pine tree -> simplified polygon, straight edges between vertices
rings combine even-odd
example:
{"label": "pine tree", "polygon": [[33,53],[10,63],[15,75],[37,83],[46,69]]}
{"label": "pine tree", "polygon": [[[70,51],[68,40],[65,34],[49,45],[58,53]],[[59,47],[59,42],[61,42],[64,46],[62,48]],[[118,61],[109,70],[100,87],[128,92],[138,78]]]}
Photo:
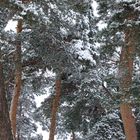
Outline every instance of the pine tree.
{"label": "pine tree", "polygon": [[[125,100],[129,99],[130,94],[130,90],[132,83],[132,78],[133,68],[136,46],[135,42],[137,42],[136,38],[137,34],[135,31],[135,29],[130,27],[127,27],[124,32],[125,36],[125,46],[122,48],[120,58],[120,66],[119,70],[120,80],[120,89],[122,93],[122,102],[124,102],[120,104],[120,109],[124,126],[126,137],[126,139],[130,140],[132,139],[137,140],[137,134],[135,120],[131,107],[131,105],[127,102]],[[132,7],[132,9],[128,7],[125,10],[128,15],[127,20],[132,20],[132,21],[137,19],[138,18]]]}
{"label": "pine tree", "polygon": [[50,131],[49,140],[54,140],[56,125],[56,116],[58,115],[56,115],[58,111],[59,103],[60,105],[61,93],[61,75],[57,77],[55,85],[56,90],[56,94],[53,100],[52,108],[51,115],[51,120]]}
{"label": "pine tree", "polygon": [[102,39],[101,44],[102,42],[102,48],[108,53],[104,54],[104,58],[109,58],[113,57],[117,48],[121,47],[120,57],[119,64],[119,66],[116,62],[118,68],[119,74],[117,78],[119,82],[119,89],[120,99],[119,97],[120,103],[120,109],[124,126],[125,133],[126,137],[126,139],[130,140],[131,139],[137,139],[137,134],[136,130],[135,117],[134,119],[133,114],[130,103],[131,104],[132,104],[134,97],[131,93],[132,81],[133,74],[132,74],[134,71],[133,67],[134,61],[136,55],[136,51],[138,47],[139,42],[138,38],[139,30],[137,30],[139,26],[139,24],[137,24],[139,17],[139,10],[136,9],[139,7],[139,2],[135,1],[128,2],[122,1],[114,1],[116,2],[109,0],[111,1],[103,1],[101,2],[97,1],[98,5],[99,3],[98,9],[99,11],[100,21],[103,21],[107,26],[102,33],[101,37]]}
{"label": "pine tree", "polygon": [[[50,130],[50,139],[53,140],[55,132],[65,140],[68,134],[72,134],[72,139],[124,139],[124,136],[119,111],[114,111],[120,106],[125,133],[128,140],[132,133],[128,132],[130,128],[125,116],[129,114],[134,126],[133,132],[136,133],[134,121],[132,117],[131,105],[135,103],[136,98],[138,102],[138,96],[133,97],[133,93],[138,93],[138,79],[132,73],[136,74],[136,70],[133,68],[137,66],[136,61],[139,57],[138,48],[139,42],[138,38],[139,24],[138,20],[139,10],[139,3],[132,1],[130,2],[106,0],[100,1],[97,0],[99,16],[95,18],[92,13],[91,1],[81,0],[83,1],[49,1],[40,0],[42,1],[33,1],[27,4],[27,1],[19,2],[10,1],[9,4],[0,1],[0,7],[2,6],[11,10],[11,15],[13,19],[18,16],[22,17],[25,23],[21,34],[22,40],[22,45],[24,49],[22,56],[22,65],[20,65],[24,78],[22,82],[23,86],[22,94],[17,112],[17,137],[20,139],[41,139],[41,137],[36,134],[36,138],[32,136],[33,132],[35,136],[37,128],[33,120],[35,119],[41,122],[44,129]],[[6,91],[9,103],[11,96],[9,96],[14,87],[11,83],[14,83],[14,67],[13,54],[14,46],[13,39],[15,36],[9,33],[5,34],[2,33],[1,39],[3,43],[8,44],[8,47],[3,47],[2,49],[4,60],[4,64],[3,62],[6,87]],[[46,86],[51,86],[50,90],[51,94],[42,104],[42,106],[38,108],[35,118],[33,112],[31,111],[36,109],[34,102],[34,94],[42,94],[45,90]],[[46,70],[52,70],[55,74],[60,73],[62,74],[61,80],[57,80],[53,77],[46,77]],[[104,22],[107,26],[101,30],[97,30],[98,23]],[[28,89],[31,93],[25,93],[24,89]],[[55,81],[59,83],[59,89]],[[27,129],[31,131],[31,134],[27,132]],[[28,104],[29,109],[25,108]],[[99,44],[99,48],[95,43]],[[81,138],[76,134],[80,134]],[[50,119],[51,121],[51,128],[50,125]]]}
{"label": "pine tree", "polygon": [[[13,140],[13,137],[11,131],[11,126],[9,117],[8,108],[7,100],[5,94],[6,96],[4,86],[3,67],[2,63],[1,61],[0,63],[0,109],[1,113],[0,118],[0,138],[4,140]],[[0,49],[1,60],[2,61],[2,54]]]}
{"label": "pine tree", "polygon": [[4,32],[3,28],[4,28],[8,19],[9,11],[8,9],[3,9],[5,8],[0,7],[0,38],[1,36],[0,41],[0,46],[1,44],[0,51],[0,61],[1,59],[0,64],[0,113],[1,111],[0,116],[0,139],[7,140],[13,140],[13,138],[11,130],[11,126],[9,117],[8,104],[6,93],[5,86],[5,78],[4,74],[5,70],[4,68],[4,64],[3,55],[4,57],[3,49],[5,46],[5,44],[2,39],[1,39]]}
{"label": "pine tree", "polygon": [[[18,104],[21,91],[22,75],[22,71],[21,56],[21,41],[17,40],[17,42],[15,54],[15,83],[14,92],[11,103],[10,114],[11,125],[12,127],[13,136],[16,138],[16,127],[17,123],[16,119],[17,113]],[[17,29],[17,35],[18,33],[17,37],[18,36],[20,32],[21,34],[22,28],[22,23],[23,25],[22,21],[23,23],[22,19],[20,19],[18,20]]]}

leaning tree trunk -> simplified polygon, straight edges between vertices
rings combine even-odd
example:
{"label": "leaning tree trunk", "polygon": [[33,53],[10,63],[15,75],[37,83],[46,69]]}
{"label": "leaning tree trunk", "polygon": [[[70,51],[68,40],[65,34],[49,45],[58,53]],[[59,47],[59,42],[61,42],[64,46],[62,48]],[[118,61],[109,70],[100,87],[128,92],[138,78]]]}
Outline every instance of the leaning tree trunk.
{"label": "leaning tree trunk", "polygon": [[54,140],[55,131],[56,127],[56,117],[59,105],[60,101],[61,91],[61,79],[60,76],[57,80],[56,78],[56,84],[55,82],[56,90],[56,94],[54,98],[52,107],[51,118],[51,124],[50,129],[49,140]]}
{"label": "leaning tree trunk", "polygon": [[17,41],[15,55],[15,84],[14,91],[11,103],[10,112],[10,117],[12,129],[13,136],[16,138],[16,126],[17,122],[16,118],[18,106],[18,103],[21,91],[21,83],[22,71],[21,56],[21,42],[19,38],[19,34],[22,30],[22,19],[20,19],[18,20],[17,29]]}
{"label": "leaning tree trunk", "polygon": [[[133,28],[131,26],[129,29],[129,27],[124,31],[125,37],[125,46],[122,47],[120,59],[119,76],[120,74],[120,90],[122,94],[121,102],[120,107],[120,111],[124,127],[125,134],[126,136],[126,140],[137,140],[137,135],[135,119],[133,114],[131,104],[129,103],[130,99],[130,91],[132,84],[132,79],[133,67],[133,63],[135,55],[135,51],[136,43],[135,45],[136,39],[136,35]],[[128,14],[127,20],[132,20],[135,18],[136,18],[133,12],[134,11],[129,11]]]}
{"label": "leaning tree trunk", "polygon": [[[4,81],[3,70],[2,61],[0,61],[0,140],[13,140],[13,138],[11,130],[11,126],[9,116],[8,106],[6,98],[6,95],[4,87]],[[1,56],[1,49],[0,52],[0,59],[2,59]]]}

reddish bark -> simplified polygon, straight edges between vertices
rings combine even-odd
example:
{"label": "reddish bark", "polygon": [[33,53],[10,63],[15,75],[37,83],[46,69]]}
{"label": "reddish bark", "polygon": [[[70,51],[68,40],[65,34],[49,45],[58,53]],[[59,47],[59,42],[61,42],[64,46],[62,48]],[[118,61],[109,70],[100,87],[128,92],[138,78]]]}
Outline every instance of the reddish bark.
{"label": "reddish bark", "polygon": [[[15,58],[15,84],[14,91],[11,103],[10,112],[10,117],[12,129],[13,136],[16,138],[16,122],[17,122],[16,118],[18,106],[19,99],[21,91],[21,83],[22,71],[21,56],[21,45],[20,41],[17,41],[16,49]],[[21,32],[22,30],[22,20],[21,18],[18,22],[17,29],[17,34]]]}
{"label": "reddish bark", "polygon": [[[120,110],[123,123],[124,127],[125,134],[126,136],[126,140],[137,140],[137,133],[136,129],[135,118],[134,118],[130,103],[127,102],[130,101],[130,90],[132,85],[132,81],[133,65],[135,55],[135,51],[136,43],[135,45],[136,39],[135,28],[134,30],[131,26],[129,29],[129,27],[124,31],[125,37],[125,46],[122,47],[122,49],[120,59],[119,76],[120,74],[120,90],[122,94],[122,99],[121,97],[122,102],[120,105]],[[130,10],[127,19],[129,20],[133,20],[135,17],[136,19],[134,12]]]}
{"label": "reddish bark", "polygon": [[133,115],[132,109],[130,104],[126,103],[122,103],[120,106],[120,110],[123,123],[126,137],[126,140],[137,140],[137,133],[136,128],[135,119]]}
{"label": "reddish bark", "polygon": [[59,80],[56,80],[55,87],[56,85],[56,94],[54,99],[53,102],[51,116],[51,124],[50,129],[49,140],[54,140],[55,131],[56,127],[56,117],[59,105],[60,101],[61,91],[61,79],[57,79]]}

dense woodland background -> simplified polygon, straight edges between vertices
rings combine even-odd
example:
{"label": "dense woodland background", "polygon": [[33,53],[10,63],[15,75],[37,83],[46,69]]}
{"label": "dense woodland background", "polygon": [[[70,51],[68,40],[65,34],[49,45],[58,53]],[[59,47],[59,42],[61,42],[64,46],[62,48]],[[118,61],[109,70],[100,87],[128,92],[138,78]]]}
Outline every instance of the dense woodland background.
{"label": "dense woodland background", "polygon": [[[0,0],[0,140],[43,140],[42,135],[37,133],[37,122],[41,125],[44,130],[50,132],[49,140],[54,140],[54,135],[57,135],[57,140],[67,140],[71,134],[71,140],[140,140],[140,36],[140,2],[137,0],[49,0]],[[6,31],[5,28],[10,20],[17,22],[16,32],[10,31]],[[39,107],[36,106],[36,97],[46,95],[46,97]]]}

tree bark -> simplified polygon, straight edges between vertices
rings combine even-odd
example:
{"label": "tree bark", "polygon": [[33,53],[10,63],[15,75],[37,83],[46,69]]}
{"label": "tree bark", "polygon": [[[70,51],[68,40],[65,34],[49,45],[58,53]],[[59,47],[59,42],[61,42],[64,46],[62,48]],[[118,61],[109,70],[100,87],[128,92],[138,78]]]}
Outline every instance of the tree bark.
{"label": "tree bark", "polygon": [[72,130],[71,140],[76,140],[74,131]]}
{"label": "tree bark", "polygon": [[131,106],[129,103],[122,103],[120,106],[120,110],[123,123],[125,133],[126,137],[126,140],[137,140],[137,133],[136,129],[135,118],[134,118]]}
{"label": "tree bark", "polygon": [[57,78],[59,79],[56,79],[56,84],[55,82],[56,90],[56,94],[54,99],[53,102],[51,116],[51,124],[50,129],[49,140],[54,140],[55,131],[56,127],[56,117],[59,105],[60,101],[61,91],[61,78]]}
{"label": "tree bark", "polygon": [[[11,127],[9,115],[8,106],[6,98],[6,95],[4,87],[4,82],[3,69],[2,60],[1,60],[0,61],[0,140],[13,140],[12,132],[11,131]],[[0,59],[1,59],[1,51],[0,49]]]}
{"label": "tree bark", "polygon": [[[131,102],[130,95],[130,90],[132,85],[132,81],[133,65],[135,55],[135,51],[136,43],[135,45],[136,39],[136,34],[135,30],[131,27],[129,29],[129,27],[124,31],[125,37],[125,46],[122,47],[120,59],[119,75],[120,77],[120,90],[122,95],[121,99],[120,110],[121,115],[124,127],[125,134],[126,136],[126,140],[137,140],[137,135],[135,119],[133,114],[131,105],[130,100]],[[135,18],[133,11],[129,11],[128,17],[127,20],[133,20],[133,18]]]}
{"label": "tree bark", "polygon": [[16,139],[16,125],[17,121],[16,118],[18,106],[19,99],[21,91],[21,83],[22,71],[21,56],[21,41],[19,40],[18,39],[19,34],[22,30],[22,19],[20,19],[18,20],[17,29],[17,42],[15,56],[15,84],[14,91],[11,103],[10,112],[10,117],[12,129],[12,132],[15,139]]}
{"label": "tree bark", "polygon": [[0,0],[0,7],[4,5],[2,4],[8,4],[9,2],[9,0]]}

